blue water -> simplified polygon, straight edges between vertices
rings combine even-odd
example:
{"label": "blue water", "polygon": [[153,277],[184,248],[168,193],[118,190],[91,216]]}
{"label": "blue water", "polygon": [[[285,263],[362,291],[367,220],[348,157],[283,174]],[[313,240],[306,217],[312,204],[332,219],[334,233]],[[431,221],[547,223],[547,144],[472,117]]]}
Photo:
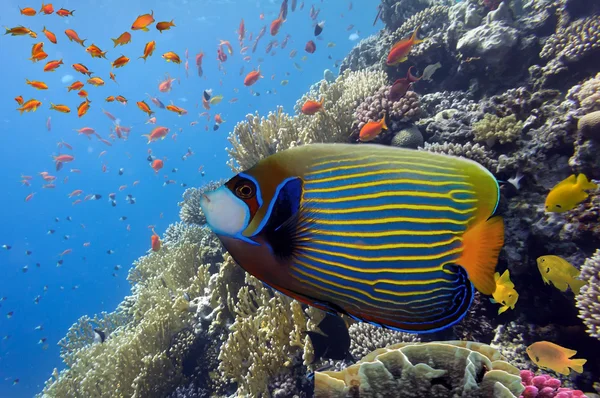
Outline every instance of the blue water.
{"label": "blue water", "polygon": [[[357,2],[349,12],[348,1],[306,2],[303,11],[290,12],[277,37],[281,41],[288,33],[292,36],[285,50],[275,49],[277,55],[264,54],[271,37],[267,31],[249,63],[242,60],[236,32],[241,18],[245,20],[247,34],[258,31],[278,16],[280,1],[251,1],[64,1],[53,6],[76,10],[73,17],[64,18],[54,15],[21,16],[18,7],[32,6],[39,11],[40,2],[26,3],[9,0],[3,2],[0,25],[10,27],[23,25],[37,32],[39,38],[0,36],[0,75],[3,83],[0,98],[0,174],[3,185],[1,215],[0,243],[12,246],[10,251],[0,249],[0,297],[6,297],[0,307],[0,397],[29,397],[40,391],[54,367],[62,368],[57,343],[79,316],[113,310],[131,288],[125,277],[133,261],[150,249],[151,224],[159,234],[178,219],[178,203],[185,188],[180,185],[199,186],[210,180],[231,177],[226,155],[227,135],[246,114],[257,111],[263,116],[280,104],[292,114],[295,101],[329,68],[335,72],[334,62],[343,58],[355,43],[347,37],[358,30],[362,39],[381,27],[371,25],[377,11],[375,2]],[[72,63],[82,63],[106,82],[104,87],[84,86],[92,102],[90,112],[79,120],[76,109],[81,100],[75,92],[68,93],[66,87],[74,81],[88,79],[71,68]],[[175,20],[176,27],[159,35],[153,23],[149,32],[131,31],[132,43],[115,49],[111,40],[127,30],[138,15],[154,11],[155,22]],[[114,140],[112,147],[78,134],[72,130],[90,126],[107,140],[112,122],[102,112],[102,107],[121,120],[121,125],[134,127],[128,140]],[[144,99],[156,113],[157,125],[169,127],[178,136],[148,145],[143,137],[155,126],[145,124],[147,117],[134,103]],[[220,113],[226,122],[213,132],[213,123],[199,117],[202,91],[209,88],[225,97],[221,104],[212,107],[210,116]],[[312,4],[321,9],[318,19],[327,21],[314,55],[304,53],[305,43],[314,37],[309,11]],[[75,29],[79,36],[107,51],[108,60],[93,58],[78,44],[67,40],[64,29]],[[258,57],[264,58],[260,69],[265,78],[251,87],[262,94],[256,98],[242,83],[245,74],[258,64]],[[218,71],[216,55],[219,39],[230,40],[235,52],[223,65],[226,74]],[[189,114],[179,117],[150,103],[146,92],[187,109]],[[56,173],[52,155],[58,155],[60,139],[74,147],[60,152],[75,155],[75,160]],[[19,115],[14,97],[38,98],[44,104],[36,112]],[[189,52],[189,79],[183,66],[165,62],[160,55],[173,50],[183,58],[186,48]],[[68,193],[81,188],[85,194],[102,194],[102,199],[73,205]],[[118,85],[109,79],[110,62],[122,54],[132,59],[128,65],[115,71]],[[29,61],[32,44],[42,41],[49,58],[37,63]],[[156,175],[146,159],[149,147],[158,158],[166,158],[164,169]],[[159,93],[157,86],[166,73],[178,79],[170,93]],[[145,63],[140,59],[146,42],[156,40],[156,52]],[[41,71],[48,60],[63,59],[65,63],[52,74]],[[43,189],[42,170],[56,176],[56,189]],[[195,55],[204,50],[204,78],[196,76]],[[41,92],[25,84],[25,78],[47,82],[49,90]],[[64,114],[49,110],[50,102],[68,105],[73,112]],[[103,101],[108,95],[124,95],[130,102],[126,105]],[[49,42],[41,31],[44,26],[57,35],[58,45]],[[21,175],[32,175],[31,188],[20,185]],[[110,192],[116,192],[117,207],[112,207],[107,200]],[[69,248],[73,250],[57,268],[60,253]],[[181,158],[190,146],[195,154],[185,161]],[[126,194],[132,194],[138,203],[131,205],[125,201]],[[47,338],[47,349],[37,342],[43,337]],[[166,179],[177,180],[176,184],[162,186]],[[293,48],[299,52],[293,60],[288,57]],[[34,199],[25,203],[24,198],[34,191]],[[46,130],[46,120],[51,116],[51,131]],[[302,65],[302,72],[295,69],[292,62]],[[236,104],[227,103],[233,97],[240,98]],[[15,312],[11,320],[5,316],[10,310]],[[283,79],[290,80],[286,87],[279,85]],[[70,172],[71,167],[82,170],[80,174]],[[328,49],[327,42],[336,42],[336,46]],[[69,74],[73,81],[60,82]],[[197,170],[204,165],[204,178]],[[267,90],[276,90],[278,94],[266,94]],[[38,325],[44,326],[42,331],[33,330]],[[39,305],[33,301],[40,294]],[[195,119],[199,125],[189,127]],[[48,236],[49,228],[57,232]]]}

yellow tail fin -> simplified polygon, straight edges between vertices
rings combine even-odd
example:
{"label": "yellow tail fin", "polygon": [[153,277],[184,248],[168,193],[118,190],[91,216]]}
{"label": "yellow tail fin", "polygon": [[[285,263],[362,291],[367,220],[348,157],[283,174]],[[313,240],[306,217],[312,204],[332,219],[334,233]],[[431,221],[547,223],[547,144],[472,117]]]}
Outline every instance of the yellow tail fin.
{"label": "yellow tail fin", "polygon": [[578,373],[582,373],[583,371],[583,365],[588,361],[585,359],[572,359],[569,364],[568,366],[573,369],[573,371],[577,372]]}
{"label": "yellow tail fin", "polygon": [[579,294],[580,290],[580,288],[584,286],[587,282],[582,280],[576,279],[571,279],[571,282],[570,280],[569,285],[571,289],[576,295]]}
{"label": "yellow tail fin", "polygon": [[504,243],[504,228],[502,218],[497,216],[472,226],[463,234],[463,252],[457,263],[463,267],[467,272],[471,281],[477,290],[486,295],[490,295],[495,291],[496,285],[494,278],[495,269],[500,251]]}
{"label": "yellow tail fin", "polygon": [[577,185],[583,190],[590,190],[597,189],[598,186],[592,182],[590,182],[584,174],[579,174],[577,177]]}
{"label": "yellow tail fin", "polygon": [[415,45],[423,42],[426,39],[418,39],[417,35],[421,25],[419,24],[416,28],[411,37],[412,44]]}

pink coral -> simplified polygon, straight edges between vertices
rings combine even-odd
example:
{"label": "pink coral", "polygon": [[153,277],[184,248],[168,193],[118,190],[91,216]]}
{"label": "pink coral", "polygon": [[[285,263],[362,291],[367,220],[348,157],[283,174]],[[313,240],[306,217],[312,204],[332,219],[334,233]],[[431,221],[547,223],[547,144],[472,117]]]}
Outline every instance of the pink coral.
{"label": "pink coral", "polygon": [[531,371],[527,370],[522,370],[520,374],[525,389],[522,393],[520,398],[587,398],[581,390],[574,390],[567,388],[561,388],[561,381],[546,374],[544,374],[537,376]]}

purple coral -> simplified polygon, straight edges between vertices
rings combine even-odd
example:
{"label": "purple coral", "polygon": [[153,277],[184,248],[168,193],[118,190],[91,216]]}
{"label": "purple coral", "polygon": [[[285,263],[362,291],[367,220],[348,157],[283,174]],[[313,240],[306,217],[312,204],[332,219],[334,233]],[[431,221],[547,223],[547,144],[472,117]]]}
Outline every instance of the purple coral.
{"label": "purple coral", "polygon": [[546,374],[544,374],[537,376],[531,370],[521,370],[520,375],[525,389],[519,398],[586,398],[586,396],[581,390],[573,390],[569,388],[561,388],[561,381]]}

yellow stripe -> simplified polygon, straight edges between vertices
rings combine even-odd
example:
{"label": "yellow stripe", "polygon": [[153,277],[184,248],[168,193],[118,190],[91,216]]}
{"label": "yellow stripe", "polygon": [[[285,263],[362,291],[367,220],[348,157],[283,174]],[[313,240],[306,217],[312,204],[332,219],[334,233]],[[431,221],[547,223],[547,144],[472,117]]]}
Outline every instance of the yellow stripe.
{"label": "yellow stripe", "polygon": [[403,217],[388,217],[390,218],[372,219],[334,220],[312,218],[308,221],[313,224],[334,225],[377,225],[401,222],[406,222],[418,224],[425,224],[446,223],[458,225],[467,225],[477,217],[471,217],[468,219],[463,221],[444,218],[425,218]]}
{"label": "yellow stripe", "polygon": [[388,279],[379,279],[370,281],[341,274],[331,271],[320,268],[299,260],[296,260],[295,263],[318,272],[346,280],[373,286],[380,283],[384,283],[401,286],[408,285],[422,285],[441,282],[444,283],[450,283],[449,281],[441,278],[437,278],[428,280],[415,280],[403,281]]}
{"label": "yellow stripe", "polygon": [[432,172],[418,170],[402,169],[383,169],[379,170],[350,174],[344,174],[330,177],[326,177],[317,179],[310,179],[306,180],[306,185],[336,181],[378,175],[394,174],[407,173],[428,176],[456,177],[465,177],[460,175],[455,174],[451,174]]}
{"label": "yellow stripe", "polygon": [[[356,154],[363,155],[358,151],[354,152],[348,152],[343,155],[339,155],[339,159],[330,157],[329,160],[323,160],[323,161],[311,164],[311,169],[324,165],[345,163],[360,162],[366,160],[373,160],[374,155],[370,155],[354,157],[350,157],[351,155]],[[420,165],[418,166],[437,168],[443,170],[456,170],[453,168],[449,168],[444,161],[432,158],[423,159],[424,157],[403,155],[403,159],[409,160],[413,160],[412,165]],[[379,161],[387,159],[391,162],[398,161],[398,156],[380,154],[376,156]],[[320,157],[320,159],[327,159],[327,157]],[[435,164],[439,164],[441,166],[433,165]],[[424,161],[427,163],[420,163]]]}
{"label": "yellow stripe", "polygon": [[351,260],[367,262],[400,261],[418,261],[439,259],[446,256],[454,254],[460,254],[464,249],[461,247],[445,251],[439,254],[415,256],[388,256],[368,257],[356,256],[314,248],[310,246],[305,247],[303,247],[303,251],[316,252],[322,254],[345,258]]}
{"label": "yellow stripe", "polygon": [[[325,173],[345,170],[358,169],[356,168],[365,169],[376,166],[402,165],[411,166],[415,166],[415,162],[401,161],[378,161],[378,162],[354,164],[345,166],[337,166],[306,173],[305,176],[315,175]],[[454,169],[445,167],[441,167],[427,164],[423,166],[446,171],[457,171]],[[458,177],[465,177],[465,175],[459,174],[453,174],[433,173],[430,175],[436,175]],[[417,172],[417,170],[403,169],[386,169],[387,171],[404,172]],[[424,173],[426,171],[418,171]],[[326,164],[325,162],[320,164]]]}
{"label": "yellow stripe", "polygon": [[[313,193],[336,192],[350,189],[374,187],[382,185],[405,184],[423,185],[440,187],[438,186],[457,185],[462,185],[470,187],[474,187],[472,183],[461,182],[443,181],[437,182],[408,179],[388,179],[386,180],[381,180],[370,182],[350,184],[327,188],[306,188],[306,193]],[[476,194],[476,191],[465,191],[472,194]],[[412,193],[412,191],[397,191],[400,192],[408,192]],[[305,187],[310,183],[308,181],[305,185]]]}
{"label": "yellow stripe", "polygon": [[461,235],[464,231],[438,230],[425,231],[409,230],[397,230],[374,232],[354,232],[334,231],[322,230],[311,228],[310,229],[302,228],[302,231],[307,232],[314,236],[319,235],[346,237],[378,237],[401,236],[409,235],[412,236],[426,236],[445,235],[449,234],[454,235]]}
{"label": "yellow stripe", "polygon": [[472,208],[471,209],[461,210],[448,206],[425,205],[403,204],[395,204],[371,206],[365,206],[340,209],[336,209],[314,208],[310,207],[310,199],[307,203],[306,210],[311,213],[340,214],[344,214],[365,212],[391,210],[402,210],[400,209],[412,210],[447,211],[459,214],[468,214],[477,210]]}
{"label": "yellow stripe", "polygon": [[346,197],[305,199],[305,194],[314,192],[314,190],[311,192],[304,191],[303,196],[303,202],[328,203],[337,203],[351,201],[380,198],[385,197],[393,197],[397,196],[402,197],[414,197],[437,198],[442,198],[449,199],[457,203],[473,203],[478,201],[478,199],[457,199],[452,197],[453,195],[462,193],[463,194],[477,194],[473,191],[467,190],[452,190],[445,193],[414,192],[410,191],[387,191],[368,194],[357,195]]}
{"label": "yellow stripe", "polygon": [[431,267],[415,268],[366,268],[356,267],[316,257],[306,253],[301,254],[296,256],[296,260],[301,257],[307,258],[316,262],[339,268],[362,273],[383,273],[385,272],[397,274],[424,273],[443,271],[445,265],[454,264],[455,260],[447,261],[439,265]]}
{"label": "yellow stripe", "polygon": [[406,243],[370,245],[364,244],[365,245],[329,241],[323,240],[307,239],[306,241],[312,244],[321,244],[334,247],[339,247],[362,250],[381,250],[405,248],[431,248],[450,245],[455,242],[462,242],[462,238],[458,237],[454,237],[447,240],[430,243]]}

